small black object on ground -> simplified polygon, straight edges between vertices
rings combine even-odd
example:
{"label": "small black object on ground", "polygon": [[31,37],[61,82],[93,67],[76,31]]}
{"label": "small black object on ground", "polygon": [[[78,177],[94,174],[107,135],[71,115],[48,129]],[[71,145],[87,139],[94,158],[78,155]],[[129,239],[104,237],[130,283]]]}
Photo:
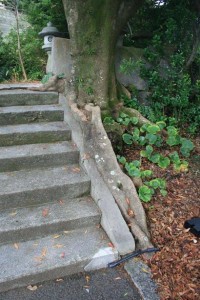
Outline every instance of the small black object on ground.
{"label": "small black object on ground", "polygon": [[189,220],[185,221],[184,226],[186,229],[190,228],[190,232],[194,234],[196,237],[200,237],[200,217],[195,217]]}
{"label": "small black object on ground", "polygon": [[124,262],[132,258],[140,255],[144,253],[147,253],[160,251],[160,249],[158,248],[146,248],[148,249],[134,251],[131,253],[123,257],[122,259],[114,261],[108,264],[108,268],[112,268],[117,266],[123,262]]}

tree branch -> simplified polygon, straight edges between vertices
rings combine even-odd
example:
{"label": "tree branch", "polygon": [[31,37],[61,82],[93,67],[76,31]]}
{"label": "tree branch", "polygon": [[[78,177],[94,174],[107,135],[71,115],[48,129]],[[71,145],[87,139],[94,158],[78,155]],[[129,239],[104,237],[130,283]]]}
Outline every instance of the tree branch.
{"label": "tree branch", "polygon": [[130,18],[134,16],[134,15],[137,11],[143,4],[146,1],[144,0],[122,0],[118,11],[118,15],[117,17],[119,21],[118,22],[117,27],[118,25],[117,35],[119,36],[124,27],[127,23]]}

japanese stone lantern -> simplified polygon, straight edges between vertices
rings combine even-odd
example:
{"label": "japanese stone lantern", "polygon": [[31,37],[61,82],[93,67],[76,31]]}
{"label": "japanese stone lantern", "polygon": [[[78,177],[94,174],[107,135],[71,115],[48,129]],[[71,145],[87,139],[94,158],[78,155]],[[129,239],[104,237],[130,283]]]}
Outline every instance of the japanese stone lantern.
{"label": "japanese stone lantern", "polygon": [[48,58],[46,70],[47,73],[51,72],[51,57],[52,43],[53,37],[61,37],[62,35],[54,25],[50,22],[46,25],[48,26],[46,28],[45,26],[39,34],[39,36],[44,38],[44,43],[42,47],[47,53],[48,54]]}

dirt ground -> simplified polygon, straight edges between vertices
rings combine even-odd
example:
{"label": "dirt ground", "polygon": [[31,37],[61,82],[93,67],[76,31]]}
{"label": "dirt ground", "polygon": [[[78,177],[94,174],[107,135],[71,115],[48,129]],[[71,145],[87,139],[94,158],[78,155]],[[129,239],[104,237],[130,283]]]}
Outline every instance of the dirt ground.
{"label": "dirt ground", "polygon": [[[194,142],[196,146],[189,161],[190,163],[189,171],[187,173],[175,174],[172,168],[165,170],[159,168],[144,159],[143,164],[146,169],[152,169],[156,177],[166,178],[168,195],[164,198],[159,194],[155,195],[153,199],[148,203],[143,204],[145,209],[152,238],[153,244],[162,250],[156,253],[148,263],[152,271],[153,277],[157,283],[161,300],[195,300],[200,299],[200,239],[193,235],[189,230],[184,228],[185,221],[193,217],[200,217],[200,139],[196,138]],[[126,148],[124,155],[130,161],[139,158],[139,150]]]}

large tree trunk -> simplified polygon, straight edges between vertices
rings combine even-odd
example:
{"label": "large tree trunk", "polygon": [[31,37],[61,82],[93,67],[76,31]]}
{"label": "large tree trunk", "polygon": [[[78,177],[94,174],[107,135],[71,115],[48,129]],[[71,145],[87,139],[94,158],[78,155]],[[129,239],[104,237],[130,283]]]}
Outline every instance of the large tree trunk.
{"label": "large tree trunk", "polygon": [[[79,119],[78,116],[83,113],[85,120],[91,124],[90,138],[87,141],[87,136],[82,129],[86,145],[90,145],[89,150],[84,148],[85,153],[89,153],[91,160],[95,161],[95,165],[100,175],[107,184],[107,186],[119,208],[124,219],[133,235],[138,242],[139,247],[144,248],[151,246],[149,238],[144,210],[132,182],[124,175],[115,182],[123,182],[123,191],[120,192],[118,187],[113,186],[114,182],[110,177],[113,172],[117,176],[122,173],[117,162],[112,148],[108,150],[107,156],[105,156],[105,148],[101,149],[102,139],[107,137],[102,125],[100,115],[96,114],[95,108],[86,103],[93,103],[101,108],[101,113],[113,110],[117,107],[121,107],[117,95],[117,88],[115,72],[115,52],[118,39],[129,18],[133,15],[144,1],[142,0],[63,0],[64,7],[70,35],[71,45],[71,51],[73,66],[74,80],[72,96],[68,94],[68,100],[71,112],[76,115],[75,119]],[[95,160],[95,156],[102,158],[101,164]],[[94,123],[94,114],[97,119]],[[135,110],[129,113],[135,114]],[[94,131],[96,125],[98,130]],[[86,109],[81,111],[82,107]],[[105,147],[105,142],[102,147]]]}
{"label": "large tree trunk", "polygon": [[74,66],[77,96],[77,101],[79,106],[82,107],[87,103],[92,102],[95,104],[100,106],[102,110],[112,109],[117,104],[117,92],[114,66],[115,52],[116,45],[119,35],[129,19],[143,2],[144,1],[139,0],[68,0],[63,0],[64,7],[68,24],[71,41],[72,51],[72,57]]}

